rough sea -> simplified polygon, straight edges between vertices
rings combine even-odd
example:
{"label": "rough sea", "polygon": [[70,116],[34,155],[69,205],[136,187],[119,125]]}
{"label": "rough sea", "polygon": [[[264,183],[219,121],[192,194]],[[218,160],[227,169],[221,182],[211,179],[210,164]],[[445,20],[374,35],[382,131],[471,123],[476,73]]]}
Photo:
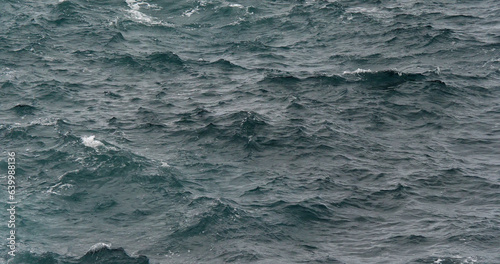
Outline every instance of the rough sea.
{"label": "rough sea", "polygon": [[56,264],[284,263],[372,263],[417,264],[500,263],[500,0],[456,0],[302,1],[268,0],[0,0],[0,263],[23,264]]}

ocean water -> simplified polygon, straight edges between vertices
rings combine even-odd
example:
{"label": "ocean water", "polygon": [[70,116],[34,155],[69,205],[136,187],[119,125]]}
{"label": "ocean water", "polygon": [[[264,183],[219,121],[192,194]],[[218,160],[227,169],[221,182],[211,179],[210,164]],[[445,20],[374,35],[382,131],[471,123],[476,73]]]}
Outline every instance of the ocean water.
{"label": "ocean water", "polygon": [[[0,263],[343,263],[350,264],[363,263],[500,263],[500,1],[461,0],[425,1],[410,0],[340,1],[171,0],[0,0],[0,203]],[[9,153],[15,152],[15,183],[8,184]],[[15,256],[9,255],[10,231],[15,230]],[[15,229],[8,226],[11,209],[15,205]],[[13,199],[8,195],[8,185],[16,187]]]}

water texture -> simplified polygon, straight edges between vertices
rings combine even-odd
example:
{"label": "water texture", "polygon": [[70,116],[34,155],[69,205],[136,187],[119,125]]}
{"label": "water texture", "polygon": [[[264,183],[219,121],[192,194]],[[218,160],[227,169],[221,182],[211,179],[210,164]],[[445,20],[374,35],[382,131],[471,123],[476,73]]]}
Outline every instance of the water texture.
{"label": "water texture", "polygon": [[[354,263],[500,263],[500,3],[493,0],[478,1],[466,0],[427,1],[405,0],[357,1],[151,0],[22,0],[0,0],[0,160],[1,184],[0,262],[19,263]],[[16,153],[17,196],[16,257],[8,255],[7,157],[12,150]]]}

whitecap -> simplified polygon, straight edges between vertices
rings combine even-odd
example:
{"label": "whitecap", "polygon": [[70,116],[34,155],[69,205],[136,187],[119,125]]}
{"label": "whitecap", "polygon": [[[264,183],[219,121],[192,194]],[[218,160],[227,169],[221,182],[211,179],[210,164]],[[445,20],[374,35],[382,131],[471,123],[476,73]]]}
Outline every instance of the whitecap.
{"label": "whitecap", "polygon": [[194,8],[186,11],[181,15],[184,16],[189,17],[195,13],[197,13],[199,11],[199,7],[198,6]]}
{"label": "whitecap", "polygon": [[130,9],[128,12],[130,14],[130,18],[135,21],[144,24],[149,25],[153,25],[174,26],[170,24],[163,22],[163,21],[156,18],[148,15],[140,11],[141,7],[144,6],[148,8],[155,7],[155,6],[141,0],[126,0],[126,2]]}
{"label": "whitecap", "polygon": [[58,120],[57,119],[49,118],[39,118],[39,119],[31,121],[32,122],[28,123],[29,126],[33,125],[50,126],[56,125]]}
{"label": "whitecap", "polygon": [[95,244],[88,250],[88,252],[93,253],[103,249],[109,249],[111,248],[111,244],[103,243],[104,242],[100,242]]}
{"label": "whitecap", "polygon": [[229,7],[244,8],[244,6],[240,4],[236,4],[232,3],[228,5],[230,6]]}
{"label": "whitecap", "polygon": [[369,69],[364,69],[358,68],[357,70],[353,71],[345,71],[343,72],[344,76],[346,74],[356,74],[365,73],[369,73],[373,72]]}
{"label": "whitecap", "polygon": [[101,142],[102,141],[96,140],[94,135],[90,135],[92,136],[85,136],[81,137],[83,144],[88,147],[95,148],[105,145]]}

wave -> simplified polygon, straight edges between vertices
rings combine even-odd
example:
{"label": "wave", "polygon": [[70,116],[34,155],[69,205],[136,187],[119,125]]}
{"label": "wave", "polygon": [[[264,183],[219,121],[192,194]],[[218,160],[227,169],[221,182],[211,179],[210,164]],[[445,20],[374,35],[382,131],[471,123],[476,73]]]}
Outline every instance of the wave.
{"label": "wave", "polygon": [[302,224],[306,222],[314,221],[319,222],[328,222],[332,220],[333,213],[328,207],[323,204],[302,205],[300,204],[292,204],[284,207],[282,210],[284,214],[289,216],[290,221],[289,224],[301,223]]}
{"label": "wave", "polygon": [[428,77],[423,73],[407,73],[395,70],[389,70],[373,71],[369,69],[359,69],[352,71],[344,71],[342,75],[318,75],[308,76],[300,78],[286,73],[276,74],[268,74],[258,83],[265,84],[278,84],[286,86],[293,85],[315,83],[322,85],[336,85],[354,83],[367,84],[372,87],[391,87],[408,82],[423,81]]}
{"label": "wave", "polygon": [[186,62],[173,52],[165,51],[166,52],[161,52],[130,54],[106,54],[99,60],[103,64],[102,66],[106,68],[119,68],[133,72],[157,72],[176,71],[183,70]]}
{"label": "wave", "polygon": [[230,61],[223,59],[219,59],[213,62],[209,62],[211,63],[209,64],[220,68],[226,70],[236,70],[240,69],[243,70],[247,70],[247,69]]}
{"label": "wave", "polygon": [[[186,142],[208,142],[224,141],[228,144],[242,147],[248,151],[256,150],[260,151],[260,144],[266,137],[264,131],[269,128],[266,117],[255,112],[251,111],[240,111],[217,116],[203,109],[196,109],[192,112],[189,112],[183,115],[176,123],[187,125],[194,125],[198,127],[191,131],[183,130],[175,133],[185,134],[191,135],[186,138]],[[202,123],[201,127],[198,123]]]}
{"label": "wave", "polygon": [[[360,82],[369,83],[370,86],[377,87],[377,86],[388,87],[400,84],[407,82],[419,81],[427,79],[425,75],[421,73],[408,73],[402,72],[395,70],[387,70],[375,71],[358,69],[352,73],[348,73],[347,80],[351,82]],[[348,76],[352,74],[354,76]]]}
{"label": "wave", "polygon": [[108,245],[103,243],[98,243],[91,248],[85,255],[79,258],[75,258],[64,256],[49,252],[40,254],[28,252],[22,252],[18,254],[13,258],[9,260],[9,263],[16,264],[34,264],[47,263],[70,264],[109,264],[113,263],[128,264],[150,264],[149,260],[146,256],[140,255],[136,257],[129,256],[123,248],[112,248]]}
{"label": "wave", "polygon": [[397,210],[406,204],[411,196],[416,194],[412,193],[412,188],[408,187],[398,184],[397,188],[391,189],[381,190],[366,194],[367,193],[361,193],[353,195],[349,197],[345,198],[338,202],[331,203],[332,206],[340,208],[357,208],[371,210],[375,209],[383,211],[393,211]]}
{"label": "wave", "polygon": [[172,64],[181,66],[184,65],[184,61],[176,54],[172,52],[155,52],[151,54],[150,54],[145,57],[145,61],[148,62],[160,65],[165,64]]}
{"label": "wave", "polygon": [[37,108],[33,106],[26,104],[18,104],[11,108],[10,110],[14,112],[18,115],[24,116],[27,115],[34,115],[35,111],[37,111]]}
{"label": "wave", "polygon": [[[202,196],[194,199],[189,203],[183,213],[187,215],[186,220],[181,222],[173,231],[158,242],[165,251],[170,252],[174,255],[180,255],[184,259],[194,262],[234,262],[259,261],[265,259],[265,248],[250,248],[246,246],[255,243],[265,243],[282,239],[283,237],[282,231],[265,222],[259,217],[250,213],[243,209],[233,201]],[[182,253],[187,251],[191,253]]]}
{"label": "wave", "polygon": [[87,18],[82,15],[84,7],[80,5],[74,1],[59,1],[54,7],[47,18],[48,23],[53,23],[59,26],[67,26],[76,24],[87,23]]}

